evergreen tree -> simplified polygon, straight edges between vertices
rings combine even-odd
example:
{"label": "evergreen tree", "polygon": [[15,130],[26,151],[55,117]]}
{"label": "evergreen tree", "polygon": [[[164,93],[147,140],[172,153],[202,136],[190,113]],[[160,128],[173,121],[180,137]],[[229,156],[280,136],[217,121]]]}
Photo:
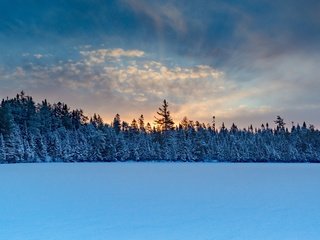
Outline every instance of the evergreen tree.
{"label": "evergreen tree", "polygon": [[212,118],[212,131],[214,131],[215,133],[216,129],[216,118],[214,115]]}
{"label": "evergreen tree", "polygon": [[155,117],[155,122],[159,127],[161,131],[166,131],[175,129],[174,128],[174,123],[171,116],[170,115],[170,111],[168,110],[168,106],[169,106],[166,100],[164,100],[163,103],[162,107],[160,107],[158,112],[156,113],[160,116],[159,117]]}
{"label": "evergreen tree", "polygon": [[94,113],[94,114],[92,118],[90,118],[90,125],[91,123],[94,127],[99,128],[101,129],[104,125],[103,120],[99,114]]}
{"label": "evergreen tree", "polygon": [[36,151],[37,161],[41,162],[45,162],[48,161],[47,145],[46,141],[43,137],[42,135],[37,135],[35,138]]}
{"label": "evergreen tree", "polygon": [[6,148],[3,136],[0,132],[0,163],[5,163],[6,161]]}
{"label": "evergreen tree", "polygon": [[277,119],[274,121],[276,125],[277,129],[277,131],[284,131],[285,129],[284,127],[286,123],[284,122],[284,118],[283,120],[280,116],[277,116]]}
{"label": "evergreen tree", "polygon": [[77,129],[86,124],[88,120],[88,116],[87,118],[83,113],[83,110],[79,109],[81,110],[76,109],[71,112],[71,119],[72,127],[75,129]]}
{"label": "evergreen tree", "polygon": [[12,131],[9,136],[6,140],[6,157],[8,162],[11,163],[17,163],[22,162],[24,153],[24,150],[23,143],[20,130],[18,126],[17,125],[13,125]]}
{"label": "evergreen tree", "polygon": [[148,122],[146,126],[146,132],[150,134],[151,134],[153,130],[152,129],[151,124]]}
{"label": "evergreen tree", "polygon": [[119,133],[121,129],[121,123],[120,116],[121,115],[117,114],[116,115],[114,118],[113,123],[112,125],[116,132],[117,133]]}
{"label": "evergreen tree", "polygon": [[138,122],[140,132],[145,132],[145,128],[144,117],[141,113],[141,116],[139,117]]}
{"label": "evergreen tree", "polygon": [[11,113],[10,112],[10,107],[6,105],[4,101],[3,100],[0,109],[0,134],[7,136],[10,134],[12,128],[13,122],[13,117]]}
{"label": "evergreen tree", "polygon": [[180,123],[181,126],[183,130],[188,130],[189,126],[189,121],[187,117],[186,116],[184,117],[183,118]]}
{"label": "evergreen tree", "polygon": [[131,123],[130,130],[135,133],[138,133],[139,129],[137,122],[134,118]]}

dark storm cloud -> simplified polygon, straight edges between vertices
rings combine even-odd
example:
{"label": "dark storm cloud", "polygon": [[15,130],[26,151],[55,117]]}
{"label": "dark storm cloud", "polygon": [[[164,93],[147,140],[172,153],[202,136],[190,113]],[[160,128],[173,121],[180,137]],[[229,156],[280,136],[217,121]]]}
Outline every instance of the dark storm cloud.
{"label": "dark storm cloud", "polygon": [[141,21],[138,27],[148,29],[150,36],[154,36],[158,43],[171,51],[184,56],[196,57],[215,64],[223,65],[225,60],[233,60],[244,57],[268,57],[284,53],[288,51],[294,51],[298,48],[309,50],[315,47],[319,48],[320,30],[318,14],[320,7],[318,1],[282,1],[278,3],[270,1],[196,1],[163,1],[123,0],[133,11]]}
{"label": "dark storm cloud", "polygon": [[[13,0],[9,1],[1,1],[0,5],[1,13],[0,17],[1,21],[0,32],[7,34],[26,36],[34,36],[45,33],[49,35],[62,35],[71,36],[79,33],[85,35],[89,33],[99,33],[127,35],[138,32],[139,36],[155,36],[157,31],[162,27],[165,41],[180,39],[172,33],[187,34],[186,42],[196,43],[200,40],[207,45],[215,46],[230,42],[237,43],[242,37],[244,41],[248,37],[242,35],[238,30],[243,30],[245,35],[247,31],[253,31],[259,34],[277,38],[281,35],[285,35],[285,40],[292,42],[301,43],[312,40],[314,44],[319,37],[319,20],[318,15],[320,4],[317,0],[297,1],[284,0],[279,2],[242,0],[244,1],[224,1],[220,0],[206,1],[156,1],[134,0],[105,1],[101,0],[60,0],[52,1]],[[155,24],[159,28],[152,28]]]}

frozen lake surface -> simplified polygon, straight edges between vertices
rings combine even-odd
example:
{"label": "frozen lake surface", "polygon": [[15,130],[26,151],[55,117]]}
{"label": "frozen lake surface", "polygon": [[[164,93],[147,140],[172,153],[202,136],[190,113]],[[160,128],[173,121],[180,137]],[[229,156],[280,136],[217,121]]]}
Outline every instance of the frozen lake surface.
{"label": "frozen lake surface", "polygon": [[317,240],[320,236],[320,164],[286,164],[176,163],[97,163],[51,164],[28,164],[0,165],[0,239],[21,240],[103,240],[107,239],[122,240],[188,240],[224,240],[291,239]]}

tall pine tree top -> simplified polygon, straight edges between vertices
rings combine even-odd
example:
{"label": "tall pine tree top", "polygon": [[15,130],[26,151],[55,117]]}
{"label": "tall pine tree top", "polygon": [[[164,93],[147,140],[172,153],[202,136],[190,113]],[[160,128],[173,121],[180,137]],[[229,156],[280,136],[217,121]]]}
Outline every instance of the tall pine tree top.
{"label": "tall pine tree top", "polygon": [[159,127],[161,130],[162,131],[166,131],[175,129],[174,128],[174,123],[172,117],[170,116],[170,112],[168,109],[168,102],[164,99],[162,107],[159,108],[159,111],[157,111],[158,117],[155,117],[155,122]]}

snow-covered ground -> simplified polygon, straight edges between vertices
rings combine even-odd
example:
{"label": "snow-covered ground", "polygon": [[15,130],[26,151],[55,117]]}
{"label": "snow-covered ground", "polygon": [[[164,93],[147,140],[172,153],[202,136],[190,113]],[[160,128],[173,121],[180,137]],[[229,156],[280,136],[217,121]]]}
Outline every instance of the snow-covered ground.
{"label": "snow-covered ground", "polygon": [[155,163],[97,163],[49,164],[30,164],[0,165],[0,239],[43,240],[98,240],[102,239],[129,240],[133,239],[144,240],[199,239],[203,240],[238,239],[250,240],[265,239],[289,240],[298,239],[320,239],[320,164],[265,164]]}

